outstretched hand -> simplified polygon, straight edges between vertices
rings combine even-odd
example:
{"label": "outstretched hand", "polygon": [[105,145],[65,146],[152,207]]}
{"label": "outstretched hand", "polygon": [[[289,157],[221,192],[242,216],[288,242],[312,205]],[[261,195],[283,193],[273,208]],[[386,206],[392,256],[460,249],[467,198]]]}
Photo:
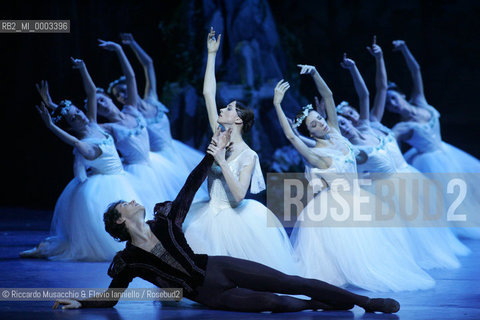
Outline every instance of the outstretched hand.
{"label": "outstretched hand", "polygon": [[221,38],[221,34],[219,34],[217,39],[215,39],[215,32],[212,26],[207,37],[207,45],[208,53],[215,53],[218,51],[220,44]]}
{"label": "outstretched hand", "polygon": [[35,107],[39,113],[43,121],[48,128],[50,128],[54,125],[53,124],[50,114],[47,109],[44,103],[43,101],[40,106],[36,105]]}
{"label": "outstretched hand", "polygon": [[74,69],[80,69],[84,67],[85,67],[84,61],[80,59],[76,59],[72,57],[70,57]]}
{"label": "outstretched hand", "polygon": [[220,164],[226,161],[225,157],[226,153],[226,148],[229,144],[231,136],[232,130],[231,128],[225,131],[221,131],[220,127],[218,127],[215,133],[212,138],[211,142],[207,149],[207,153],[212,155],[216,161]]}
{"label": "outstretched hand", "polygon": [[120,33],[120,37],[122,41],[122,44],[126,45],[130,45],[134,43],[135,41],[133,35],[130,33]]}
{"label": "outstretched hand", "polygon": [[406,47],[406,44],[404,40],[394,40],[392,43],[394,47],[393,50],[394,51],[400,51]]}
{"label": "outstretched hand", "polygon": [[37,90],[46,106],[49,107],[54,105],[53,101],[49,93],[48,82],[44,80],[42,80],[41,79],[40,84],[35,84]]}
{"label": "outstretched hand", "polygon": [[58,305],[62,305],[62,309],[76,309],[81,308],[81,304],[79,301],[71,299],[57,299],[52,307],[52,309],[56,309],[60,306]]}
{"label": "outstretched hand", "polygon": [[315,67],[310,65],[306,65],[298,64],[297,67],[301,68],[300,73],[301,74],[309,74],[313,76],[317,71]]}
{"label": "outstretched hand", "polygon": [[277,84],[274,90],[274,94],[273,103],[275,105],[280,105],[283,99],[286,92],[290,87],[289,83],[284,81],[282,78]]}
{"label": "outstretched hand", "polygon": [[118,44],[114,42],[110,41],[106,41],[99,39],[97,40],[100,42],[99,47],[101,47],[107,50],[111,51],[115,51],[121,49],[121,46]]}
{"label": "outstretched hand", "polygon": [[342,67],[348,70],[349,70],[355,67],[355,63],[354,60],[347,58],[347,56],[345,52],[343,58],[343,59],[341,63],[340,64]]}
{"label": "outstretched hand", "polygon": [[382,58],[383,54],[381,47],[376,44],[376,37],[374,34],[373,39],[372,47],[367,46],[366,48],[369,53],[377,59]]}

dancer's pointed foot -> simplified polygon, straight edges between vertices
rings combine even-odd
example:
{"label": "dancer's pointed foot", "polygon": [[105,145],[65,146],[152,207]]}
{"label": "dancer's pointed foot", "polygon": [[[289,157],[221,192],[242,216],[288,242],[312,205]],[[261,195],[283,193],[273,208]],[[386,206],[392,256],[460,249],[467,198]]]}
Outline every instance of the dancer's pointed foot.
{"label": "dancer's pointed foot", "polygon": [[26,250],[19,253],[20,257],[23,258],[37,258],[42,259],[47,257],[44,250],[42,250],[44,246],[44,244],[43,242],[31,249]]}
{"label": "dancer's pointed foot", "polygon": [[395,313],[399,311],[400,307],[400,306],[399,302],[393,299],[389,298],[384,299],[382,298],[373,298],[368,300],[364,306],[362,306],[365,310],[367,312],[376,312],[376,311],[384,313]]}

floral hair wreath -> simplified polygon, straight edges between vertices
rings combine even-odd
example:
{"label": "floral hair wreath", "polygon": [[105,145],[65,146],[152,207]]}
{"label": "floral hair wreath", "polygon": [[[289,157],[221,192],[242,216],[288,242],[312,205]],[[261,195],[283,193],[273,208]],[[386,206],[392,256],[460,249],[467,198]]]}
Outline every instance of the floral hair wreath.
{"label": "floral hair wreath", "polygon": [[52,118],[53,123],[58,123],[61,119],[67,115],[72,105],[72,102],[69,100],[62,100],[59,105],[63,105],[62,109],[60,112],[60,114],[55,117]]}
{"label": "floral hair wreath", "polygon": [[347,106],[350,106],[348,102],[347,101],[343,101],[338,105],[337,105],[336,109],[337,113],[341,113],[343,108]]}
{"label": "floral hair wreath", "polygon": [[293,124],[293,128],[295,128],[299,127],[308,115],[311,110],[313,110],[313,106],[311,104],[305,105],[307,106],[302,107],[303,111],[303,114],[297,118]]}
{"label": "floral hair wreath", "polygon": [[108,94],[112,94],[112,91],[115,86],[126,82],[126,78],[123,74],[121,77],[116,80],[112,81],[109,85],[107,91]]}

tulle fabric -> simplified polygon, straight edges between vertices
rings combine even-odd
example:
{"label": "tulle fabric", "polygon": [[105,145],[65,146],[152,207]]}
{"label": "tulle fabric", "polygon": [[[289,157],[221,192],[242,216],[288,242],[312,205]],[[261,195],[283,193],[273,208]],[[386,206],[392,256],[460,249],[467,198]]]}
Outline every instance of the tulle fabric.
{"label": "tulle fabric", "polygon": [[[211,255],[225,255],[249,260],[261,263],[289,274],[298,274],[298,268],[292,246],[285,230],[275,215],[260,202],[250,199],[244,199],[239,204],[235,202],[219,166],[214,164],[209,173],[208,182],[210,193],[210,201],[200,202],[193,204],[188,214],[183,226],[186,238],[189,244],[196,253],[205,253]],[[250,149],[245,149],[234,159],[229,159],[228,165],[237,179],[242,169],[255,162],[251,180],[251,189],[258,192],[262,190],[259,186],[264,185],[263,176],[256,174],[260,168],[257,154]]]}
{"label": "tulle fabric", "polygon": [[[406,142],[412,146],[410,150],[406,152],[404,156],[408,163],[430,178],[441,182],[445,188],[452,179],[459,178],[465,182],[467,193],[465,199],[462,200],[459,210],[467,216],[467,222],[450,222],[454,232],[462,236],[476,239],[480,239],[480,217],[479,213],[480,205],[480,191],[478,187],[480,180],[480,160],[461,150],[441,140],[440,132],[439,113],[432,107],[426,104],[425,108],[431,113],[431,119],[426,123],[405,122],[398,124],[410,128],[413,132],[412,136]],[[450,207],[455,198],[446,195],[446,207]]]}
{"label": "tulle fabric", "polygon": [[118,250],[122,249],[124,245],[116,241],[104,230],[103,214],[111,203],[121,200],[139,199],[134,187],[138,182],[133,176],[123,170],[122,165],[111,136],[106,135],[106,139],[84,139],[84,141],[95,143],[101,148],[102,154],[96,160],[88,161],[76,151],[77,162],[88,168],[92,169],[95,173],[82,182],[78,178],[74,178],[63,191],[56,203],[51,226],[50,236],[39,245],[40,253],[52,260],[68,261],[72,260],[89,261],[110,261]]}
{"label": "tulle fabric", "polygon": [[[441,268],[457,268],[461,265],[456,255],[465,255],[469,253],[469,249],[461,243],[446,225],[443,211],[440,219],[425,221],[422,217],[426,214],[431,214],[436,212],[424,212],[424,202],[428,200],[424,196],[422,186],[413,192],[413,182],[419,182],[421,186],[423,181],[428,179],[417,170],[406,163],[396,141],[391,134],[382,137],[379,144],[374,148],[368,148],[368,159],[366,163],[358,166],[361,171],[360,178],[365,171],[371,174],[369,176],[372,180],[372,185],[363,187],[373,193],[378,191],[377,186],[386,181],[393,186],[397,192],[393,199],[397,217],[402,213],[404,218],[418,212],[419,216],[412,222],[405,218],[398,219],[396,223],[405,234],[410,249],[416,262],[424,269]],[[385,165],[377,165],[378,162],[385,162]]]}
{"label": "tulle fabric", "polygon": [[[327,206],[323,207],[318,205],[323,200],[333,198],[332,190],[328,188],[318,193],[307,205],[298,218],[291,236],[295,251],[300,261],[303,276],[328,282],[338,286],[352,285],[370,291],[397,291],[427,289],[434,286],[434,280],[417,265],[409,246],[407,236],[403,228],[356,227],[349,222],[345,222],[343,227],[312,224],[312,215],[329,215],[322,210],[331,211],[331,207]],[[331,157],[332,165],[327,169],[313,168],[307,164],[306,173],[308,179],[323,179],[330,186],[332,182],[330,177],[338,177],[333,173],[349,173],[356,176],[356,164],[352,145],[337,132],[332,129],[331,136],[337,148],[313,148],[320,156]],[[366,190],[359,195],[354,193],[343,194],[351,204],[356,201],[355,197],[368,195]],[[368,194],[372,202],[376,202],[374,194]]]}
{"label": "tulle fabric", "polygon": [[[147,99],[144,103],[149,103],[157,108],[157,115],[152,118],[146,119],[150,143],[150,150],[160,158],[163,158],[162,163],[167,166],[166,172],[161,174],[163,178],[170,174],[175,186],[179,180],[184,182],[190,173],[200,162],[203,158],[204,154],[193,148],[179,141],[172,138],[169,119],[166,113],[166,108],[162,103],[155,99]],[[194,202],[209,199],[207,185],[202,184],[195,197]],[[165,162],[170,162],[169,166]]]}

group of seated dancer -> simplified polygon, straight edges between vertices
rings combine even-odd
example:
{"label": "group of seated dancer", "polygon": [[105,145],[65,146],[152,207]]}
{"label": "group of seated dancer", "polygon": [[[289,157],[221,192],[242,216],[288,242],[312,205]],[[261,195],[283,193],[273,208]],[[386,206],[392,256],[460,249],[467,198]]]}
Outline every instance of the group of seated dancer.
{"label": "group of seated dancer", "polygon": [[[426,271],[435,268],[459,268],[458,256],[469,254],[469,250],[452,230],[458,230],[464,236],[478,237],[477,227],[451,228],[443,220],[433,221],[426,227],[410,227],[409,221],[398,221],[395,228],[332,226],[312,227],[311,211],[329,211],[329,207],[316,205],[317,200],[334,197],[331,185],[335,173],[372,178],[372,186],[362,186],[362,192],[375,200],[375,185],[399,173],[480,172],[479,160],[440,140],[438,112],[426,102],[419,66],[403,41],[393,41],[394,48],[403,54],[413,78],[413,92],[409,101],[394,87],[389,86],[382,51],[375,38],[367,50],[376,62],[376,91],[371,112],[368,90],[354,61],[344,56],[341,66],[350,71],[359,100],[359,113],[345,101],[335,106],[332,92],[314,66],[300,65],[300,74],[311,76],[321,97],[315,108],[309,105],[302,108],[293,121],[285,116],[281,104],[291,84],[281,79],[275,88],[273,104],[285,136],[305,160],[305,174],[308,180],[318,179],[323,185],[300,213],[290,238],[276,216],[260,202],[245,198],[248,192],[257,193],[266,188],[258,156],[242,139],[254,123],[253,112],[238,101],[232,101],[218,112],[216,102],[215,59],[222,39],[211,28],[207,38],[207,61],[203,90],[210,127],[214,133],[206,154],[186,180],[177,190],[177,179],[169,176],[169,167],[181,158],[179,149],[191,150],[172,141],[165,107],[157,100],[152,62],[130,35],[122,35],[124,43],[130,45],[143,64],[147,75],[147,86],[144,100],[138,96],[133,71],[119,44],[101,41],[100,46],[117,53],[126,79],[114,82],[109,90],[124,107],[121,112],[107,94],[96,88],[82,60],[72,59],[75,68],[80,69],[87,97],[86,114],[69,102],[52,103],[46,82],[38,87],[44,102],[38,109],[47,127],[65,142],[74,147],[75,161],[75,177],[60,196],[55,207],[51,236],[31,250],[21,253],[25,257],[44,257],[54,260],[108,261],[115,255],[108,273],[113,279],[108,290],[124,290],[134,277],[140,277],[160,287],[181,287],[187,298],[213,308],[243,311],[264,311],[283,312],[309,309],[346,310],[358,305],[368,311],[397,312],[400,304],[392,299],[372,299],[338,288],[350,285],[375,292],[429,289],[436,283]],[[85,300],[57,300],[67,308],[114,306],[116,302],[93,298]],[[401,115],[402,121],[390,129],[381,124],[385,108]],[[208,175],[208,199],[194,196]],[[417,208],[427,196],[420,192],[409,205]],[[468,194],[466,200],[469,208],[479,208],[478,199]],[[404,157],[397,141],[408,142],[412,147]],[[97,125],[97,111],[108,122]],[[348,196],[352,202],[362,195],[351,192]],[[308,300],[287,295],[303,295],[312,298]],[[128,245],[116,254],[125,240]],[[163,139],[155,148],[151,142]],[[397,202],[395,211],[403,207]],[[59,127],[70,128],[68,132]]]}

